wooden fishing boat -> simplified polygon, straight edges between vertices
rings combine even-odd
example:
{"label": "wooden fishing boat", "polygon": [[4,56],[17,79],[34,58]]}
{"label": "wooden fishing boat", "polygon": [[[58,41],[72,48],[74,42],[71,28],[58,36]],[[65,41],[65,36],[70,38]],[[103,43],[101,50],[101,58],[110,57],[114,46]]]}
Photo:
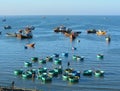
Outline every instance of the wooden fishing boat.
{"label": "wooden fishing boat", "polygon": [[15,33],[6,33],[6,36],[15,37],[18,35]]}
{"label": "wooden fishing boat", "polygon": [[88,34],[94,34],[98,31],[94,29],[90,29],[86,31]]}
{"label": "wooden fishing boat", "polygon": [[3,27],[5,28],[3,29],[11,29],[12,27],[8,25]]}
{"label": "wooden fishing boat", "polygon": [[106,31],[99,30],[95,33],[98,35],[106,35]]}
{"label": "wooden fishing boat", "polygon": [[20,39],[29,39],[33,37],[31,36],[27,36],[19,33],[19,35],[18,33],[16,37]]}
{"label": "wooden fishing boat", "polygon": [[[26,47],[33,48],[34,48],[35,44],[36,43],[29,43],[31,44],[26,44]],[[34,60],[36,60],[36,58],[31,59]]]}
{"label": "wooden fishing boat", "polygon": [[65,32],[69,33],[73,30],[69,28],[67,29],[65,26],[61,25],[63,26],[59,26],[54,29],[54,33],[55,32],[59,33],[57,32],[65,33]]}

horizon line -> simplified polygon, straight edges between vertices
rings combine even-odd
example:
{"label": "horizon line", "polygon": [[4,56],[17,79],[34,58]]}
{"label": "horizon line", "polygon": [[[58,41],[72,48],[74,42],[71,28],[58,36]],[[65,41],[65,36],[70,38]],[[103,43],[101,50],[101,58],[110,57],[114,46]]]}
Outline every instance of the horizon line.
{"label": "horizon line", "polygon": [[104,14],[106,15],[102,14],[88,14],[90,15],[86,14],[74,15],[69,15],[71,14],[68,15],[64,14],[66,15],[62,14],[61,15],[49,14],[44,14],[46,15],[42,14],[41,15],[35,14],[15,14],[17,15],[13,14],[9,14],[11,15],[0,15],[1,16],[120,16],[120,15],[115,14],[117,15],[112,14],[114,15],[110,14]]}

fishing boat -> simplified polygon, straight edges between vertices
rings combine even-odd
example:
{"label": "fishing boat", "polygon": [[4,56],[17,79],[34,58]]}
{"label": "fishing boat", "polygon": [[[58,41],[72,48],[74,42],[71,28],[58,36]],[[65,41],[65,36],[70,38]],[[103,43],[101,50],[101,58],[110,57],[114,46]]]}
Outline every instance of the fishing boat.
{"label": "fishing boat", "polygon": [[21,75],[23,72],[23,70],[21,69],[17,69],[19,70],[14,70],[14,74],[17,75]]}
{"label": "fishing boat", "polygon": [[31,35],[29,36],[18,33],[16,37],[20,39],[31,39],[33,37]]}
{"label": "fishing boat", "polygon": [[27,26],[26,25],[25,30],[34,30],[36,28],[33,26]]}
{"label": "fishing boat", "polygon": [[92,70],[84,70],[83,73],[84,76],[92,76]]}
{"label": "fishing boat", "polygon": [[58,76],[58,72],[54,71],[55,70],[50,70],[49,72],[48,70],[48,75],[51,77],[57,77]]}
{"label": "fishing boat", "polygon": [[4,25],[4,29],[9,29],[13,28],[9,25],[5,26]]}
{"label": "fishing boat", "polygon": [[104,57],[104,55],[102,54],[97,54],[97,58],[99,59],[103,59]]}
{"label": "fishing boat", "polygon": [[22,74],[22,78],[26,79],[27,78],[32,78],[32,74],[31,74],[27,72],[23,72]]}
{"label": "fishing boat", "polygon": [[55,28],[54,27],[54,32],[59,32],[64,33],[65,32],[69,33],[73,30],[69,28],[68,29],[64,26],[62,25],[60,26],[59,26]]}
{"label": "fishing boat", "polygon": [[74,82],[78,82],[79,81],[79,77],[77,76],[69,76],[68,79],[68,81],[74,83]]}
{"label": "fishing boat", "polygon": [[40,58],[39,63],[44,64],[46,63],[46,60],[45,59],[41,59]]}
{"label": "fishing boat", "polygon": [[31,60],[33,62],[37,62],[38,61],[38,57],[32,57]]}
{"label": "fishing boat", "polygon": [[94,34],[98,31],[94,29],[90,29],[86,31],[88,34]]}
{"label": "fishing boat", "polygon": [[53,61],[53,57],[49,56],[47,56],[46,59],[46,61],[52,62]]}
{"label": "fishing boat", "polygon": [[15,37],[18,35],[15,33],[6,33],[6,36]]}
{"label": "fishing boat", "polygon": [[62,70],[63,72],[62,68],[54,68],[53,70],[59,74],[62,74]]}
{"label": "fishing boat", "polygon": [[47,68],[43,67],[39,68],[38,69],[38,74],[42,74],[47,72]]}
{"label": "fishing boat", "polygon": [[54,60],[54,64],[59,65],[63,64],[62,63],[62,59],[59,58]]}
{"label": "fishing boat", "polygon": [[99,30],[95,33],[98,35],[106,35],[106,31],[100,30]]}
{"label": "fishing boat", "polygon": [[44,74],[43,76],[42,74],[41,80],[44,82],[51,82],[52,80],[52,79],[48,74]]}
{"label": "fishing boat", "polygon": [[110,36],[106,36],[105,39],[108,43],[109,42],[111,41],[111,37]]}
{"label": "fishing boat", "polygon": [[24,62],[24,66],[27,67],[32,67],[32,63],[30,62]]}
{"label": "fishing boat", "polygon": [[95,76],[98,77],[104,76],[104,71],[100,70],[96,70],[95,72]]}
{"label": "fishing boat", "polygon": [[69,75],[68,74],[64,74],[63,73],[62,78],[64,81],[68,80]]}

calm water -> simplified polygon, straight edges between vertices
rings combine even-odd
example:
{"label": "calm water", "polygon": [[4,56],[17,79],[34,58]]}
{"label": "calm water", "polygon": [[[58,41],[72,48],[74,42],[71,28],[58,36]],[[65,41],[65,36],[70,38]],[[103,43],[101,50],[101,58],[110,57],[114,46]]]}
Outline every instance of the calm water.
{"label": "calm water", "polygon": [[[39,16],[6,16],[6,22],[2,22],[3,16],[0,16],[0,31],[2,31],[2,34],[0,36],[0,85],[5,86],[10,86],[12,81],[14,80],[15,82],[15,86],[17,87],[28,88],[33,88],[41,89],[45,91],[102,91],[120,91],[120,86],[119,88],[120,80],[120,55],[119,57],[120,51],[120,16],[45,16],[47,17]],[[17,69],[23,68],[25,70],[29,69],[24,67],[24,62],[26,61],[30,61],[30,58],[35,56],[40,58],[44,58],[47,56],[54,55],[52,54],[57,53],[61,55],[62,52],[68,52],[70,57],[66,58],[61,57],[63,60],[63,69],[67,68],[67,62],[70,61],[70,66],[76,70],[80,70],[81,72],[87,69],[100,69],[105,71],[104,77],[100,78],[96,78],[94,75],[91,77],[86,77],[81,74],[81,78],[77,84],[71,84],[67,82],[62,80],[61,76],[56,77],[58,78],[53,78],[53,79],[52,83],[47,84],[43,84],[40,80],[36,79],[35,80],[35,81],[24,79],[13,74],[14,70]],[[5,34],[8,32],[16,32],[20,29],[24,29],[23,28],[28,25],[30,25],[35,26],[35,30],[33,30],[33,39],[28,39],[22,40],[12,37],[7,37]],[[71,42],[70,39],[59,33],[58,34],[53,32],[53,28],[62,24],[68,27],[73,29],[73,31],[80,31],[82,32],[75,41]],[[94,29],[101,29],[106,30],[108,35],[111,35],[112,40],[110,44],[107,44],[104,36],[98,36],[94,34],[87,34],[86,31],[88,29]],[[72,55],[76,54],[75,55],[85,56],[85,60],[82,62],[77,62],[72,60]],[[40,66],[51,68],[54,66],[52,63],[47,63],[46,65],[42,65],[35,63],[32,68],[37,68]],[[35,42],[36,44],[34,49],[24,49],[25,44]],[[102,60],[98,60],[95,56],[99,53],[105,54],[104,55],[104,59]],[[13,29],[7,30],[2,29],[6,25],[11,25]],[[76,46],[77,50],[71,50],[72,46]],[[77,42],[77,40],[80,40],[80,43]]]}

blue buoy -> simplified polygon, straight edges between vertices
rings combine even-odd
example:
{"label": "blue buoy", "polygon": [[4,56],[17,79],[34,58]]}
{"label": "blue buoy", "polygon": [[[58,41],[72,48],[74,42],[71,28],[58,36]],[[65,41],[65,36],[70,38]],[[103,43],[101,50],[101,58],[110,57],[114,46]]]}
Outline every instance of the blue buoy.
{"label": "blue buoy", "polygon": [[26,49],[27,49],[27,46],[23,47]]}

